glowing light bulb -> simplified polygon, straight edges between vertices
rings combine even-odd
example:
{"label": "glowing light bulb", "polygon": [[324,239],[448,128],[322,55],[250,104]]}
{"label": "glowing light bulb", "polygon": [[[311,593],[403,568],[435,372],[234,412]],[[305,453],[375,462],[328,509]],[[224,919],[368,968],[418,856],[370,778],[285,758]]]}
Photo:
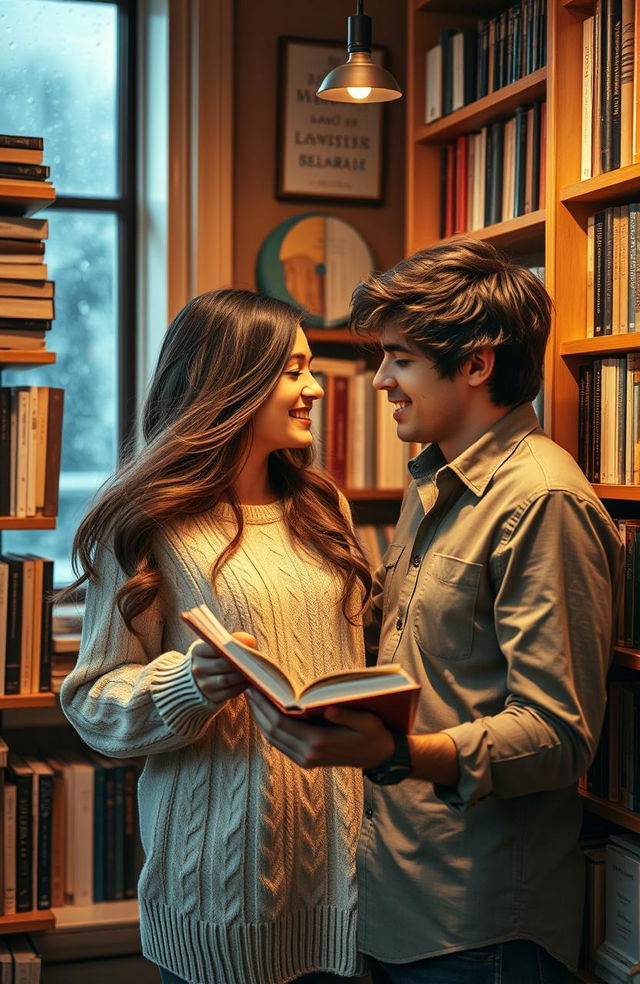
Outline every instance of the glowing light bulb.
{"label": "glowing light bulb", "polygon": [[363,100],[367,98],[371,93],[372,89],[371,87],[347,87],[347,91],[350,96],[354,99],[359,100]]}

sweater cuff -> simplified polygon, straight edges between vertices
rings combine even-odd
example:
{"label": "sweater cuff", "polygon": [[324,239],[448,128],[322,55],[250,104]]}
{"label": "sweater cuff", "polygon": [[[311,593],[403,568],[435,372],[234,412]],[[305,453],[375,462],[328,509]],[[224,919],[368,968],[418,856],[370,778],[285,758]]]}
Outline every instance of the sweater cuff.
{"label": "sweater cuff", "polygon": [[163,654],[157,661],[157,667],[151,680],[151,694],[156,708],[168,727],[175,733],[194,738],[212,718],[221,710],[224,705],[211,702],[202,694],[195,681],[192,671],[191,650],[186,653],[171,652]]}

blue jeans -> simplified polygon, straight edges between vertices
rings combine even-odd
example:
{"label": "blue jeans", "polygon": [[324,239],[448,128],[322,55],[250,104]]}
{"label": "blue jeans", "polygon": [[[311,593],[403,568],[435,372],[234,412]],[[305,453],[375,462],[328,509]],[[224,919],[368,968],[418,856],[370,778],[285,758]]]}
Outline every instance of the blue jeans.
{"label": "blue jeans", "polygon": [[372,960],[371,972],[373,984],[567,984],[569,979],[566,967],[550,955],[539,945],[527,940],[517,940],[480,948],[471,949],[405,964],[391,964]]}

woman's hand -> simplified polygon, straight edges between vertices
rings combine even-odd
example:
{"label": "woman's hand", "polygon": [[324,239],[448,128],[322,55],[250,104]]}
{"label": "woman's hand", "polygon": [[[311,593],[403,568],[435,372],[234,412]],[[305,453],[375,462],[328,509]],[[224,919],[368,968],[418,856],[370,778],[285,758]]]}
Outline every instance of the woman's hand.
{"label": "woman's hand", "polygon": [[[219,704],[240,694],[249,686],[248,682],[232,665],[221,652],[203,641],[199,641],[191,648],[192,660],[192,671],[194,679],[201,693],[212,703]],[[243,632],[232,633],[237,640],[249,646],[256,647],[255,637]]]}

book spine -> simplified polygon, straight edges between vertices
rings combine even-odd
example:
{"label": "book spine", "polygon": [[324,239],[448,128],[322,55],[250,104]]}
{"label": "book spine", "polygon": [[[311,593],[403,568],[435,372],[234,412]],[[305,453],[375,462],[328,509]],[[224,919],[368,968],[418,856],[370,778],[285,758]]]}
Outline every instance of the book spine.
{"label": "book spine", "polygon": [[2,846],[3,853],[4,909],[4,915],[11,915],[16,913],[16,823],[17,801],[17,789],[15,783],[7,781],[4,786],[3,808],[4,812],[3,825],[4,840]]}
{"label": "book spine", "polygon": [[598,484],[601,480],[601,427],[602,405],[602,359],[594,359],[593,414],[593,482]]}
{"label": "book spine", "polygon": [[0,147],[29,149],[38,150],[43,150],[44,143],[42,137],[38,137],[19,135],[12,135],[0,134]]}
{"label": "book spine", "polygon": [[583,21],[583,59],[582,92],[581,167],[581,180],[591,178],[592,130],[593,92],[593,45],[594,17],[592,16]]}
{"label": "book spine", "polygon": [[42,607],[42,626],[39,659],[40,664],[39,685],[40,692],[51,692],[51,661],[52,639],[52,597],[54,585],[54,564],[52,560],[45,559],[43,563],[43,586],[41,603]]}
{"label": "book spine", "polygon": [[514,212],[516,217],[525,214],[525,188],[526,168],[525,170],[527,147],[526,142],[527,134],[526,107],[517,107],[515,117],[515,168],[514,172],[515,188],[515,205]]}
{"label": "book spine", "polygon": [[613,8],[613,20],[612,25],[613,29],[612,46],[613,65],[612,78],[613,90],[611,96],[611,165],[612,169],[620,168],[621,134],[621,79],[622,57],[622,0],[612,0]]}
{"label": "book spine", "polygon": [[604,262],[603,285],[604,300],[603,305],[603,335],[611,335],[613,331],[613,272],[614,250],[614,237],[615,223],[614,208],[610,207],[605,210],[603,245]]}
{"label": "book spine", "polygon": [[10,492],[11,452],[10,428],[11,412],[11,395],[9,387],[0,387],[0,516],[9,516],[11,499]]}
{"label": "book spine", "polygon": [[115,813],[116,805],[116,783],[114,766],[105,770],[104,827],[105,831],[104,842],[104,867],[105,875],[104,888],[106,901],[114,901],[116,897],[116,881],[115,877],[116,867],[116,849],[115,845],[116,835]]}
{"label": "book spine", "polygon": [[51,901],[53,907],[59,907],[65,904],[66,838],[65,795],[65,783],[62,771],[54,770],[52,793],[52,854],[51,877]]}
{"label": "book spine", "polygon": [[614,12],[613,8],[614,0],[602,0],[601,7],[600,46],[600,133],[601,155],[601,171],[606,172],[612,169],[612,110],[613,88],[613,36],[614,32],[613,23]]}
{"label": "book spine", "polygon": [[621,86],[620,109],[620,166],[623,167],[631,164],[633,160],[633,131],[634,47],[634,0],[622,0],[621,11]]}
{"label": "book spine", "polygon": [[6,638],[5,692],[7,695],[18,694],[20,690],[20,672],[22,637],[23,584],[21,563],[13,558],[4,558],[8,564],[9,570]]}
{"label": "book spine", "polygon": [[628,266],[628,332],[636,332],[637,274],[637,259],[638,203],[632,203],[629,207],[629,243]]}
{"label": "book spine", "polygon": [[114,883],[115,887],[115,900],[122,900],[124,896],[124,765],[117,765],[114,769],[115,785],[115,800],[114,817],[115,835],[114,839],[115,849],[114,863],[115,875]]}
{"label": "book spine", "polygon": [[16,912],[27,912],[33,910],[32,871],[33,845],[32,810],[32,775],[19,775],[15,774],[17,800],[16,805]]}
{"label": "book spine", "polygon": [[137,842],[138,820],[137,822],[136,794],[138,771],[136,766],[130,763],[124,766],[124,822],[123,845],[124,893],[124,899],[136,898],[138,873],[137,866],[138,846]]}
{"label": "book spine", "polygon": [[49,909],[51,905],[51,871],[52,857],[51,853],[52,837],[52,817],[53,777],[50,773],[38,776],[39,785],[38,806],[37,895],[37,909]]}
{"label": "book spine", "polygon": [[47,427],[47,450],[45,472],[45,494],[43,516],[57,516],[58,508],[60,465],[61,459],[64,389],[55,387],[49,387],[49,403]]}
{"label": "book spine", "polygon": [[95,904],[106,900],[105,887],[105,787],[105,774],[107,770],[95,762],[94,789],[94,819],[93,842],[93,900]]}
{"label": "book spine", "polygon": [[0,177],[7,178],[38,180],[45,180],[49,178],[50,172],[49,166],[45,165],[30,164],[13,162],[10,163],[0,162]]}

